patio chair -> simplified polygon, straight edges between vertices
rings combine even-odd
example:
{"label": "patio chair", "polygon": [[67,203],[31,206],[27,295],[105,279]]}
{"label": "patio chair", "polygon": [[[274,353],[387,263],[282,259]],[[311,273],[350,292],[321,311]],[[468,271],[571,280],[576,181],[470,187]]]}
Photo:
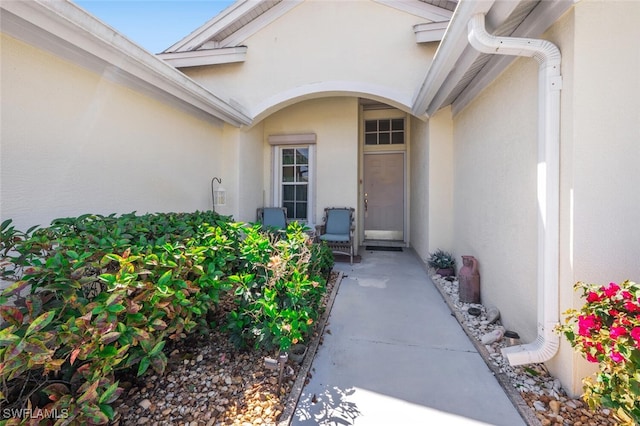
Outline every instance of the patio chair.
{"label": "patio chair", "polygon": [[262,226],[265,230],[271,229],[282,230],[286,230],[287,226],[287,211],[285,207],[266,207],[262,208],[257,208],[257,220]]}
{"label": "patio chair", "polygon": [[317,231],[318,237],[321,241],[325,241],[334,254],[343,254],[349,256],[350,260],[350,264],[353,264],[354,250],[354,208],[325,208],[323,224],[317,227]]}

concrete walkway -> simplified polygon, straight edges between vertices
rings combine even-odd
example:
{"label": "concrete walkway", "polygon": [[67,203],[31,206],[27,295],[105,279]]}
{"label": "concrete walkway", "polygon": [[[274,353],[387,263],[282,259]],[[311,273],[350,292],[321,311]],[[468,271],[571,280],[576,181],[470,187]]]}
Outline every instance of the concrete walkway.
{"label": "concrete walkway", "polygon": [[319,348],[311,368],[312,377],[303,390],[292,419],[291,425],[473,425],[486,424],[512,426],[526,425],[489,369],[451,313],[414,253],[407,248],[402,252],[366,251],[362,248],[362,262],[358,264],[337,263],[335,269],[345,273],[325,329],[324,342]]}

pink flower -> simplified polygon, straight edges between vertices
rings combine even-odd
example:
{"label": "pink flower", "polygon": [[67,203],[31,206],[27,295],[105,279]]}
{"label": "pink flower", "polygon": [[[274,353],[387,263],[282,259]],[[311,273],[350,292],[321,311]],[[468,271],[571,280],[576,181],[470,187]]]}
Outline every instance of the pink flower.
{"label": "pink flower", "polygon": [[607,288],[604,288],[604,292],[607,297],[611,298],[615,296],[620,288],[616,283],[611,282]]}
{"label": "pink flower", "polygon": [[640,349],[640,327],[635,327],[631,330],[630,334],[633,339],[636,343],[636,347],[639,347]]}
{"label": "pink flower", "polygon": [[616,339],[621,336],[622,336],[626,335],[627,331],[624,327],[616,326],[612,326],[610,329],[610,337],[615,340]]}
{"label": "pink flower", "polygon": [[629,291],[625,290],[621,292],[621,294],[624,300],[633,300],[633,296]]}
{"label": "pink flower", "polygon": [[590,353],[586,353],[586,359],[590,362],[597,363],[599,362],[597,358]]}
{"label": "pink flower", "polygon": [[586,301],[590,303],[598,302],[598,301],[602,300],[602,296],[595,292],[591,291],[592,292],[589,292],[586,298]]}
{"label": "pink flower", "polygon": [[638,306],[637,302],[631,301],[627,301],[624,303],[624,307],[628,312],[632,313],[636,312],[640,312],[640,306]]}
{"label": "pink flower", "polygon": [[600,330],[601,326],[599,318],[592,314],[585,316],[580,315],[578,319],[579,335],[584,336],[590,336],[592,332]]}
{"label": "pink flower", "polygon": [[612,350],[610,356],[610,357],[614,362],[619,363],[624,361],[624,357],[618,352]]}

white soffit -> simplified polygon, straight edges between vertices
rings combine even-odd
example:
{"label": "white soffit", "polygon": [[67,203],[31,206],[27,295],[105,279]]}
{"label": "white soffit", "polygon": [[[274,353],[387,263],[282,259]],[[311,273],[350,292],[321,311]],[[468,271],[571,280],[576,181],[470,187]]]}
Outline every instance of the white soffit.
{"label": "white soffit", "polygon": [[231,47],[236,47],[249,37],[277,19],[299,4],[304,0],[239,0],[190,34],[164,51],[163,53],[193,51],[204,48],[205,49]]}
{"label": "white soffit", "polygon": [[573,5],[573,0],[537,1],[502,1],[489,0],[485,1],[464,1],[459,4],[431,65],[419,90],[413,100],[412,113],[417,116],[430,116],[443,107],[451,105],[454,115],[465,107],[483,88],[497,77],[515,58],[507,56],[491,56],[480,53],[470,46],[467,39],[467,24],[472,15],[485,12],[489,31],[498,35],[521,37],[538,37]]}
{"label": "white soffit", "polygon": [[378,3],[415,15],[433,22],[449,21],[453,15],[452,11],[430,4],[424,1],[416,0],[372,0]]}
{"label": "white soffit", "polygon": [[29,0],[31,1],[1,1],[0,6],[0,27],[3,33],[54,54],[70,62],[88,69],[107,78],[187,112],[218,124],[225,122],[235,126],[251,124],[251,120],[247,114],[229,100],[223,100],[145,50],[69,1]]}
{"label": "white soffit", "polygon": [[447,28],[449,21],[445,21],[441,22],[435,22],[415,25],[413,29],[416,36],[416,43],[422,43],[438,41],[442,40]]}
{"label": "white soffit", "polygon": [[247,46],[199,50],[185,52],[174,52],[157,54],[156,56],[171,65],[177,68],[181,68],[231,63],[244,62],[247,51]]}

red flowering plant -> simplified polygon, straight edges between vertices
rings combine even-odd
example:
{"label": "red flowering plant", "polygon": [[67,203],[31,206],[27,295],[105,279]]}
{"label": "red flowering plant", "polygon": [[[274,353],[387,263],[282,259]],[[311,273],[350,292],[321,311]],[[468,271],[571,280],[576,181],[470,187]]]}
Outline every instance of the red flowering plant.
{"label": "red flowering plant", "polygon": [[599,363],[599,370],[595,376],[585,378],[583,399],[588,403],[591,409],[602,406],[612,409],[617,418],[624,424],[640,424],[640,285],[630,281],[626,281],[620,284],[611,282],[608,286],[600,286],[579,282],[575,284],[574,289],[581,292],[586,302],[580,310],[570,309],[565,312],[565,324],[557,327],[557,331],[566,337],[574,349],[581,354],[590,362]]}

